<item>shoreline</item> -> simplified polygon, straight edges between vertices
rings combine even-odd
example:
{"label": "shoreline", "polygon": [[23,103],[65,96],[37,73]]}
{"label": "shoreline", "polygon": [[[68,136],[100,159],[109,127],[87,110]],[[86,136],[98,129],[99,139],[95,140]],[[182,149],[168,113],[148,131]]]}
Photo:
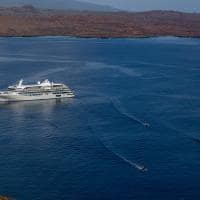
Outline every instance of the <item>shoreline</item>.
{"label": "shoreline", "polygon": [[169,35],[165,35],[147,36],[141,36],[123,37],[99,37],[93,36],[87,37],[87,36],[65,35],[4,35],[0,35],[0,38],[34,38],[53,37],[64,37],[80,39],[97,39],[106,40],[113,39],[111,40],[118,39],[142,39],[159,38],[171,38],[169,37],[175,38],[192,39],[200,39],[200,36],[185,36]]}

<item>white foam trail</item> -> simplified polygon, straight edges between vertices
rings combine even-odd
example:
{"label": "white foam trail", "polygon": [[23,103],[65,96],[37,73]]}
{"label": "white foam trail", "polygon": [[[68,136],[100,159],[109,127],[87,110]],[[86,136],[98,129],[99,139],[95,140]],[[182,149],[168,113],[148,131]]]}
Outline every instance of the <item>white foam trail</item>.
{"label": "white foam trail", "polygon": [[146,127],[150,127],[150,124],[144,121],[143,121],[132,115],[131,115],[124,111],[124,107],[123,109],[119,103],[117,105],[112,101],[111,101],[114,107],[120,114],[125,116],[132,120],[137,122],[142,125]]}
{"label": "white foam trail", "polygon": [[141,124],[146,127],[150,127],[150,124],[139,119],[134,116],[131,115],[127,113],[122,112],[121,114],[122,114],[131,119],[132,119],[137,122]]}
{"label": "white foam trail", "polygon": [[169,98],[179,99],[183,100],[181,99],[190,100],[200,100],[200,97],[196,96],[189,95],[185,95],[173,94],[174,95],[166,94],[168,95],[162,94],[152,94],[155,96]]}
{"label": "white foam trail", "polygon": [[73,60],[69,58],[64,58],[61,56],[55,56],[51,55],[45,58],[46,57],[38,57],[38,55],[36,54],[8,54],[0,56],[0,62],[14,62],[18,61],[25,62],[40,62],[57,63],[77,63],[80,61]]}
{"label": "white foam trail", "polygon": [[163,76],[154,76],[152,77],[144,77],[141,79],[148,80],[161,79],[165,77]]}
{"label": "white foam trail", "polygon": [[125,67],[126,66],[114,65],[109,65],[104,63],[98,62],[86,62],[86,65],[88,70],[97,69],[109,69],[113,70],[117,71],[116,70],[122,74],[124,74],[128,76],[134,77],[138,77],[142,76],[142,74],[135,70],[136,69]]}
{"label": "white foam trail", "polygon": [[119,157],[119,158],[133,167],[143,172],[149,171],[147,170],[149,169],[144,166],[138,163],[133,162],[120,155],[117,153],[112,152],[115,154],[115,155]]}
{"label": "white foam trail", "polygon": [[134,62],[135,64],[150,65],[163,67],[167,67],[167,68],[172,67],[176,67],[179,65],[171,64],[164,64],[160,63],[148,62],[149,61],[145,62],[147,61],[135,60]]}
{"label": "white foam trail", "polygon": [[101,139],[99,139],[99,138],[95,133],[91,126],[89,124],[88,128],[95,136],[98,140],[104,147],[107,151],[111,152],[112,154],[116,156],[124,162],[128,164],[129,164],[129,166],[133,167],[142,172],[147,172],[148,170],[148,168],[143,165],[140,164],[129,160],[118,153],[115,152],[106,146],[104,142],[103,143]]}
{"label": "white foam trail", "polygon": [[31,61],[31,62],[34,61],[33,59],[29,58],[21,58],[15,57],[1,56],[0,58],[0,62],[12,62],[21,61],[25,62],[28,61],[26,62]]}

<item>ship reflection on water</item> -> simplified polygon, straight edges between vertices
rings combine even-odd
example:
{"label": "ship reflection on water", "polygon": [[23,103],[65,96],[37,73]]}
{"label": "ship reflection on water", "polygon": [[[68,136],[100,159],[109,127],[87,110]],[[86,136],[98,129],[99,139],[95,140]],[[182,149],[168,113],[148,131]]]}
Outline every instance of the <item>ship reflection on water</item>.
{"label": "ship reflection on water", "polygon": [[35,112],[39,112],[45,114],[50,114],[53,110],[55,107],[62,106],[68,106],[72,104],[74,100],[70,98],[61,99],[55,99],[43,100],[29,101],[11,102],[1,102],[0,105],[0,109],[7,109],[11,110],[15,113],[21,114],[28,111]]}
{"label": "ship reflection on water", "polygon": [[64,116],[58,118],[59,112],[67,113],[70,112],[70,104],[71,106],[74,100],[72,99],[66,98],[62,98],[64,99],[55,99],[35,101],[23,101],[17,102],[1,103],[0,106],[0,110],[4,116],[3,112],[4,113],[10,113],[12,120],[8,120],[5,116],[4,120],[7,121],[7,129],[9,128],[11,131],[16,133],[20,130],[28,135],[32,130],[34,134],[38,133],[38,138],[40,134],[42,130],[44,135],[44,131],[50,133],[55,132],[55,128],[57,128],[57,123],[59,123],[64,117],[66,121],[68,118]]}

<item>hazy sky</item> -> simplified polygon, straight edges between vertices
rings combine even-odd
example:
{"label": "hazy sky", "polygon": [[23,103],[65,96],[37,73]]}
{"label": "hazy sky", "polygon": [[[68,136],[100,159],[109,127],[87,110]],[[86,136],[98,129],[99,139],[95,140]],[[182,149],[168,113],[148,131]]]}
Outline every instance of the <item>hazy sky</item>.
{"label": "hazy sky", "polygon": [[[85,2],[89,2],[99,4],[108,5],[112,6],[116,8],[127,10],[136,11],[157,10],[174,10],[190,12],[200,12],[200,0],[79,0],[77,1]],[[56,5],[62,7],[62,5],[72,2],[74,0],[0,0],[0,5],[9,5],[7,4],[13,5],[13,3],[20,2],[24,2],[28,4],[39,5]]]}
{"label": "hazy sky", "polygon": [[161,9],[176,10],[183,11],[196,12],[200,12],[200,0],[80,0],[90,2],[101,4],[108,4],[117,8],[132,10],[138,11],[139,10],[150,10]]}

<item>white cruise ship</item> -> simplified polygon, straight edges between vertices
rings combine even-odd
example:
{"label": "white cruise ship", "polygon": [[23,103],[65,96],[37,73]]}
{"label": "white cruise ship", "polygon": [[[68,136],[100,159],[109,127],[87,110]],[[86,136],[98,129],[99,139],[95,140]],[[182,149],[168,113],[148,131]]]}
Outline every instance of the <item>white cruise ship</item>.
{"label": "white cruise ship", "polygon": [[3,102],[20,101],[40,100],[53,99],[67,98],[71,98],[75,96],[68,86],[65,85],[60,83],[49,82],[47,79],[42,82],[37,82],[37,84],[24,85],[22,80],[21,79],[17,85],[9,86],[7,90],[2,92],[0,92],[0,102],[3,101]]}

